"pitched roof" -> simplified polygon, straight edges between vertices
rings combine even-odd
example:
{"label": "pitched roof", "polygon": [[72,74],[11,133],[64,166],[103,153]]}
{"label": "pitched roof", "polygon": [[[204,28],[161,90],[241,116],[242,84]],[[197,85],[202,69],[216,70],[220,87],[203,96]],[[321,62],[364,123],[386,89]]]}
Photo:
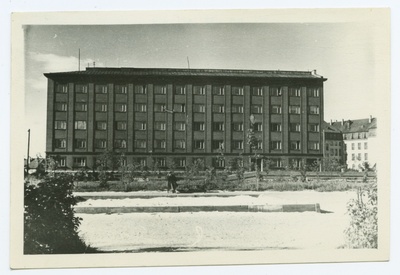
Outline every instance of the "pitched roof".
{"label": "pitched roof", "polygon": [[83,71],[57,72],[43,74],[47,77],[50,78],[54,76],[73,76],[71,75],[80,76],[119,76],[204,76],[208,77],[212,76],[227,77],[234,77],[279,78],[297,78],[320,79],[324,81],[327,79],[311,71],[291,71],[269,70],[242,70],[220,69],[190,69],[168,68],[122,68],[100,67],[88,67]]}
{"label": "pitched roof", "polygon": [[372,118],[370,123],[370,119],[366,118],[368,119],[348,120],[340,122],[334,122],[332,126],[340,131],[344,133],[365,132],[369,131],[371,129],[377,128],[377,120],[376,118]]}
{"label": "pitched roof", "polygon": [[322,128],[325,132],[340,133],[342,132],[336,128],[329,123],[328,123],[324,121],[323,120]]}

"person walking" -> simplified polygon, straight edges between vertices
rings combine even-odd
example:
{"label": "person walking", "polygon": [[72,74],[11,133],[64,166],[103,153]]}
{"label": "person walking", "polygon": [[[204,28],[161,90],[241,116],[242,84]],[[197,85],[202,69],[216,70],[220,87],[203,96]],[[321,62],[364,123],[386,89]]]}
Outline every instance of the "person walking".
{"label": "person walking", "polygon": [[176,193],[177,183],[177,179],[175,175],[172,171],[169,171],[167,175],[168,188],[167,192],[172,191],[172,193]]}

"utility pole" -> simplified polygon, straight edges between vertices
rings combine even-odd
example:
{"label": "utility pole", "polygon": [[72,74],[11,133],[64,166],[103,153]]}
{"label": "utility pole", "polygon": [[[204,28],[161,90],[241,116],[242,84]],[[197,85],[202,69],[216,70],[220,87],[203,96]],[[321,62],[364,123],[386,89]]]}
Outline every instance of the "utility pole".
{"label": "utility pole", "polygon": [[30,156],[29,158],[30,144],[30,129],[28,129],[28,139],[27,154],[27,173],[29,169]]}

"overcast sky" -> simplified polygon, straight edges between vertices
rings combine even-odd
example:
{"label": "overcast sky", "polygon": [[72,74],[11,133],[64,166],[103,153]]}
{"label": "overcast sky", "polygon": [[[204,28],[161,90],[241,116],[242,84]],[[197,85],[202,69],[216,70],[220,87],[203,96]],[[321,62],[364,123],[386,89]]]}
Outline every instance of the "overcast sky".
{"label": "overcast sky", "polygon": [[44,157],[46,128],[46,89],[47,81],[43,74],[47,72],[74,71],[78,69],[78,48],[81,53],[81,69],[96,61],[96,67],[134,67],[187,68],[187,57],[189,57],[191,68],[242,69],[316,71],[321,75],[329,79],[325,82],[325,120],[358,119],[376,115],[376,110],[373,93],[381,86],[377,76],[381,60],[377,51],[380,42],[375,36],[373,28],[361,23],[346,23],[262,24],[255,24],[196,24],[150,25],[76,26],[28,26],[25,30],[26,90],[25,107],[26,129],[31,128],[31,157],[39,153]]}

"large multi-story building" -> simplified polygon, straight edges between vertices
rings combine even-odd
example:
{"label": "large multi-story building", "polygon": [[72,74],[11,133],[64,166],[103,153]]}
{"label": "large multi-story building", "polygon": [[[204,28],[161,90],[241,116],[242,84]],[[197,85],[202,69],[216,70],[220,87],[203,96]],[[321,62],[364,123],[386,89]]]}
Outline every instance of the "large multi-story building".
{"label": "large multi-story building", "polygon": [[351,169],[360,170],[366,161],[371,167],[376,166],[379,156],[379,146],[376,139],[377,119],[370,116],[370,118],[353,120],[344,120],[331,123],[331,125],[342,132],[345,144],[347,157],[347,168]]}
{"label": "large multi-story building", "polygon": [[60,165],[69,168],[83,167],[92,168],[98,156],[106,150],[123,152],[127,163],[138,162],[151,167],[155,160],[161,168],[166,166],[169,158],[173,158],[178,167],[184,168],[196,158],[203,159],[206,165],[217,167],[224,167],[224,161],[217,157],[223,152],[225,158],[255,155],[247,141],[247,133],[252,124],[258,139],[256,152],[262,157],[269,157],[275,167],[281,167],[290,162],[298,163],[302,160],[313,161],[322,157],[322,128],[324,109],[324,101],[323,82],[327,80],[315,72],[295,71],[226,70],[218,69],[155,69],[133,68],[86,68],[85,71],[46,73],[48,79],[47,136],[46,155],[57,156]]}

